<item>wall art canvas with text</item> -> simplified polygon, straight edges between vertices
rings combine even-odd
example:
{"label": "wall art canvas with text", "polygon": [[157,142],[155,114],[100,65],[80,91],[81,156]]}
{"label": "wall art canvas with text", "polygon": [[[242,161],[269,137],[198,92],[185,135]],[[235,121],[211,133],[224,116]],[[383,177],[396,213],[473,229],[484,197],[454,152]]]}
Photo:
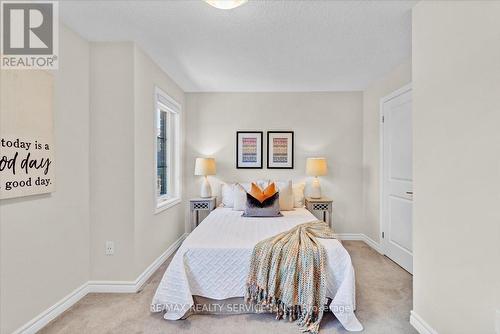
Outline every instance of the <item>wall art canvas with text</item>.
{"label": "wall art canvas with text", "polygon": [[0,86],[1,90],[0,107],[0,199],[19,197],[53,192],[55,188],[55,162],[53,122],[53,77],[49,72],[41,70],[2,70]]}

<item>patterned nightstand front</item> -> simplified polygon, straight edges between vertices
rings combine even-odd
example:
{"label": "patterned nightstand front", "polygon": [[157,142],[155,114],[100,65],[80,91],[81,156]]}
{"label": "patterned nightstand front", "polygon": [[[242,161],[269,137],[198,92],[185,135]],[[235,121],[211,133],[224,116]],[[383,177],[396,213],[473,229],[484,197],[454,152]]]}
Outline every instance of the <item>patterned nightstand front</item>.
{"label": "patterned nightstand front", "polygon": [[216,197],[211,197],[207,198],[200,198],[190,199],[190,215],[192,230],[200,224],[199,215],[199,211],[205,211],[208,213],[215,209],[216,205]]}
{"label": "patterned nightstand front", "polygon": [[312,213],[319,219],[329,224],[329,226],[333,228],[332,223],[332,200],[327,198],[322,198],[316,199],[310,198],[306,198],[305,201],[306,208]]}

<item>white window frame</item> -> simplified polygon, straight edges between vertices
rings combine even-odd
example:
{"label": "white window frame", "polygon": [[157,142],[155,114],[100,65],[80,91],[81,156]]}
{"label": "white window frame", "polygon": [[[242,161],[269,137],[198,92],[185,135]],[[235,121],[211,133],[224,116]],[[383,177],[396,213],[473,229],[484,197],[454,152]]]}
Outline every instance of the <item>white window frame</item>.
{"label": "white window frame", "polygon": [[[155,213],[158,213],[180,203],[181,203],[181,152],[180,137],[181,129],[180,125],[181,109],[181,105],[159,88],[155,86],[154,106],[154,168],[154,193]],[[158,185],[157,168],[158,164],[157,153],[157,133],[159,118],[157,113],[166,112],[168,117],[167,122],[168,126],[167,135],[167,163],[168,169],[167,184],[167,194],[158,196]],[[173,130],[173,138],[172,135],[172,128]]]}

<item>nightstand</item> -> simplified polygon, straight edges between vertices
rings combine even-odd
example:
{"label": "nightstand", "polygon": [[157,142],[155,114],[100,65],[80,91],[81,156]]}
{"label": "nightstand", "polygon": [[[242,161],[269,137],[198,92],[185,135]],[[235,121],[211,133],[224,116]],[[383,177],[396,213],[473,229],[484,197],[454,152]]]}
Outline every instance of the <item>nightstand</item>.
{"label": "nightstand", "polygon": [[327,198],[321,198],[317,199],[313,198],[305,198],[305,205],[307,210],[308,210],[319,219],[327,223],[333,229],[332,222],[332,200]]}
{"label": "nightstand", "polygon": [[209,213],[216,208],[216,197],[209,197],[207,198],[198,198],[190,199],[190,222],[193,229],[200,224],[199,215],[199,211],[205,211]]}

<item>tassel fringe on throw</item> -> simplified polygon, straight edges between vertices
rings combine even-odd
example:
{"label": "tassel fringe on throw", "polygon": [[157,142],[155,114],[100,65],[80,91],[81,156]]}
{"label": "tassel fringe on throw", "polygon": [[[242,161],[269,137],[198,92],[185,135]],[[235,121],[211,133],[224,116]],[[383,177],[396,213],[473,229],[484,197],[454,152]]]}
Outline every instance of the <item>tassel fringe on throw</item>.
{"label": "tassel fringe on throw", "polygon": [[247,280],[245,300],[264,307],[276,313],[276,319],[288,319],[296,322],[302,331],[317,334],[319,330],[319,325],[323,316],[326,298],[326,250],[316,238],[334,239],[334,235],[328,224],[318,221],[298,225],[290,230],[264,240],[260,242],[254,247]]}

